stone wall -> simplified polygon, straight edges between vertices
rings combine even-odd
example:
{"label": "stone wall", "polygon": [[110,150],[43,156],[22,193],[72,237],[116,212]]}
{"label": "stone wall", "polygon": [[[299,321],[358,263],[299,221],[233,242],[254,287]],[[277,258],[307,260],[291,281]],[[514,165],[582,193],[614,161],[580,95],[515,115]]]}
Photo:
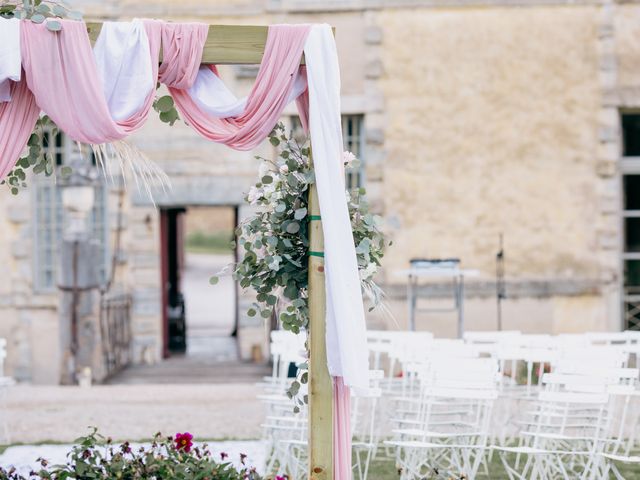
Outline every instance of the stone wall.
{"label": "stone wall", "polygon": [[[490,0],[383,0],[360,2],[311,2],[298,0],[186,2],[121,0],[108,2],[83,1],[77,4],[92,19],[151,17],[229,24],[265,24],[281,22],[327,22],[335,26],[341,65],[344,113],[364,114],[366,183],[374,209],[383,215],[394,246],[389,249],[379,281],[389,292],[390,310],[396,318],[374,314],[368,320],[373,328],[404,328],[407,319],[403,277],[396,275],[412,257],[460,257],[465,267],[478,269],[482,275],[468,282],[467,328],[496,328],[493,275],[499,234],[504,234],[508,299],[504,304],[505,328],[544,332],[620,329],[621,261],[619,108],[640,108],[640,1]],[[56,379],[49,360],[59,354],[51,341],[57,329],[57,296],[32,293],[31,195],[14,198],[0,189],[1,260],[8,274],[0,277],[0,336],[9,337],[8,371],[22,378],[41,382]],[[255,154],[272,155],[271,147],[265,144],[253,152],[235,152],[202,139],[182,123],[168,128],[152,114],[146,126],[130,140],[170,175],[174,189],[155,198],[159,206],[238,206],[256,174]],[[159,218],[153,203],[130,183],[124,209],[124,228],[117,283],[134,294],[135,360],[156,361],[161,357]],[[256,68],[226,66],[220,69],[226,82],[239,95],[248,93]],[[418,324],[445,336],[455,334],[450,316],[437,315]],[[117,196],[111,195],[111,222],[114,226]],[[260,332],[260,324],[247,325],[247,331]]]}

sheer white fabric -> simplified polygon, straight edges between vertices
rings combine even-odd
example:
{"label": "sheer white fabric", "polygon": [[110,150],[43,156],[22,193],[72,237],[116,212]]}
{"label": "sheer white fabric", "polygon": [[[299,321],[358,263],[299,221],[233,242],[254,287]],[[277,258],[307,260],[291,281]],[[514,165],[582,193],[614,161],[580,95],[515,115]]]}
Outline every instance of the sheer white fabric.
{"label": "sheer white fabric", "polygon": [[368,351],[366,341],[366,328],[357,261],[345,190],[342,156],[343,147],[341,126],[340,91],[340,76],[337,52],[332,30],[329,25],[314,25],[309,34],[304,48],[309,94],[309,121],[315,173],[324,233],[327,298],[327,351],[329,372],[333,376],[342,376],[347,387],[364,389],[368,388]]}
{"label": "sheer white fabric", "polygon": [[[242,115],[246,106],[247,98],[243,97],[239,99],[233,94],[219,77],[206,66],[202,66],[199,70],[195,83],[189,90],[189,94],[203,111],[214,117],[224,118]],[[298,74],[295,81],[293,90],[289,98],[289,102],[293,101],[306,90],[307,86],[305,79],[302,75]]]}
{"label": "sheer white fabric", "polygon": [[109,110],[114,120],[123,120],[128,118],[142,107],[150,93],[155,87],[153,79],[152,66],[149,49],[149,41],[142,20],[135,19],[130,22],[104,22],[99,36],[93,49],[98,71]]}
{"label": "sheer white fabric", "polygon": [[10,101],[10,81],[19,81],[21,77],[21,62],[20,39],[20,20],[16,19],[8,19],[0,18],[0,102],[5,102]]}

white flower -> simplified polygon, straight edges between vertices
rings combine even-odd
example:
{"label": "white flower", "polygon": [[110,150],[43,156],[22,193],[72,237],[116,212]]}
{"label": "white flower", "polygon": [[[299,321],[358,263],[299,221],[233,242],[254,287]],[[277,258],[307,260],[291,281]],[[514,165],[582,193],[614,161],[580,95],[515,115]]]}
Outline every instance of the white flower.
{"label": "white flower", "polygon": [[261,195],[261,190],[254,186],[252,186],[247,194],[247,201],[252,205],[258,204],[257,203],[257,202]]}
{"label": "white flower", "polygon": [[356,157],[352,152],[348,151],[344,151],[343,154],[343,163],[347,166],[351,166],[351,165],[356,159]]}
{"label": "white flower", "polygon": [[270,173],[270,167],[268,163],[263,161],[263,162],[260,163],[259,170],[259,178],[261,178]]}
{"label": "white flower", "polygon": [[263,186],[263,193],[265,197],[265,198],[270,199],[272,195],[275,191],[275,187],[274,183],[272,183]]}
{"label": "white flower", "polygon": [[366,268],[365,268],[359,271],[361,280],[367,280],[372,278],[377,272],[378,267],[374,262],[368,264]]}
{"label": "white flower", "polygon": [[289,171],[288,166],[285,164],[284,164],[279,167],[280,174],[287,174]]}
{"label": "white flower", "polygon": [[265,247],[261,247],[253,251],[254,252],[258,260],[262,260],[266,257],[267,253],[267,251]]}

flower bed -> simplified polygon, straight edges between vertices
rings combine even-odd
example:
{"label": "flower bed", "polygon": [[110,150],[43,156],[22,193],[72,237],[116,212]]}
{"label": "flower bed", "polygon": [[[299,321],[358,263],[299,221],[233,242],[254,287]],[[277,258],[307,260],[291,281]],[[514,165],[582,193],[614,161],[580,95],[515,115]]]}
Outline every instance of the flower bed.
{"label": "flower bed", "polygon": [[206,444],[194,445],[192,436],[189,432],[175,434],[175,437],[164,437],[158,433],[149,447],[134,447],[128,442],[117,445],[94,430],[88,436],[80,438],[67,456],[68,460],[65,465],[51,465],[44,459],[38,459],[41,467],[25,476],[12,469],[0,468],[0,480],[32,480],[41,479],[62,480],[71,479],[82,480],[143,479],[148,480],[263,480],[254,467],[245,464],[246,455],[240,454],[239,468],[234,466],[226,452],[214,457]]}

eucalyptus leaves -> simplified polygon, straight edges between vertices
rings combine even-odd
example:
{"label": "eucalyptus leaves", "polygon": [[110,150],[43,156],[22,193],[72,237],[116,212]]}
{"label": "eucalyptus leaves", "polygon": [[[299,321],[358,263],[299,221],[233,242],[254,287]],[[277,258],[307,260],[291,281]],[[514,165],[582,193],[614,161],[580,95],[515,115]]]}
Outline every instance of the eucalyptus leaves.
{"label": "eucalyptus leaves", "polygon": [[[269,136],[270,143],[279,150],[276,161],[258,157],[261,161],[259,173],[260,181],[249,190],[245,200],[256,207],[255,214],[242,223],[236,232],[243,257],[232,272],[242,288],[252,288],[256,293],[256,300],[247,312],[249,316],[259,315],[267,320],[276,314],[283,329],[299,333],[307,327],[309,317],[308,302],[308,260],[309,248],[307,200],[309,187],[315,180],[313,170],[309,161],[310,150],[306,142],[302,144],[286,134],[284,126],[279,123]],[[369,212],[364,190],[346,192],[363,290],[373,302],[373,309],[381,300],[380,290],[372,280],[383,256],[386,243],[380,228],[380,219]],[[302,365],[297,376],[287,394],[301,404],[298,394],[301,385],[307,382],[306,365]],[[357,167],[357,160],[351,153],[345,153],[344,161],[347,169]]]}
{"label": "eucalyptus leaves", "polygon": [[66,18],[74,20],[82,20],[82,15],[79,11],[72,10],[70,6],[63,2],[58,1],[26,0],[25,1],[12,3],[12,2],[3,3],[0,6],[0,16],[7,18],[29,19],[33,22],[39,24],[44,22],[48,19],[46,26],[50,31],[60,31],[62,27],[61,23],[54,19]]}
{"label": "eucalyptus leaves", "polygon": [[[42,116],[37,120],[35,128],[28,141],[26,154],[18,160],[14,167],[0,184],[6,184],[9,188],[12,194],[17,195],[20,188],[26,187],[26,175],[28,170],[32,169],[34,174],[44,174],[51,177],[56,171],[56,162],[51,152],[52,145],[58,137],[58,130],[47,116]],[[65,178],[71,174],[71,168],[67,166],[62,166],[58,172]]]}

